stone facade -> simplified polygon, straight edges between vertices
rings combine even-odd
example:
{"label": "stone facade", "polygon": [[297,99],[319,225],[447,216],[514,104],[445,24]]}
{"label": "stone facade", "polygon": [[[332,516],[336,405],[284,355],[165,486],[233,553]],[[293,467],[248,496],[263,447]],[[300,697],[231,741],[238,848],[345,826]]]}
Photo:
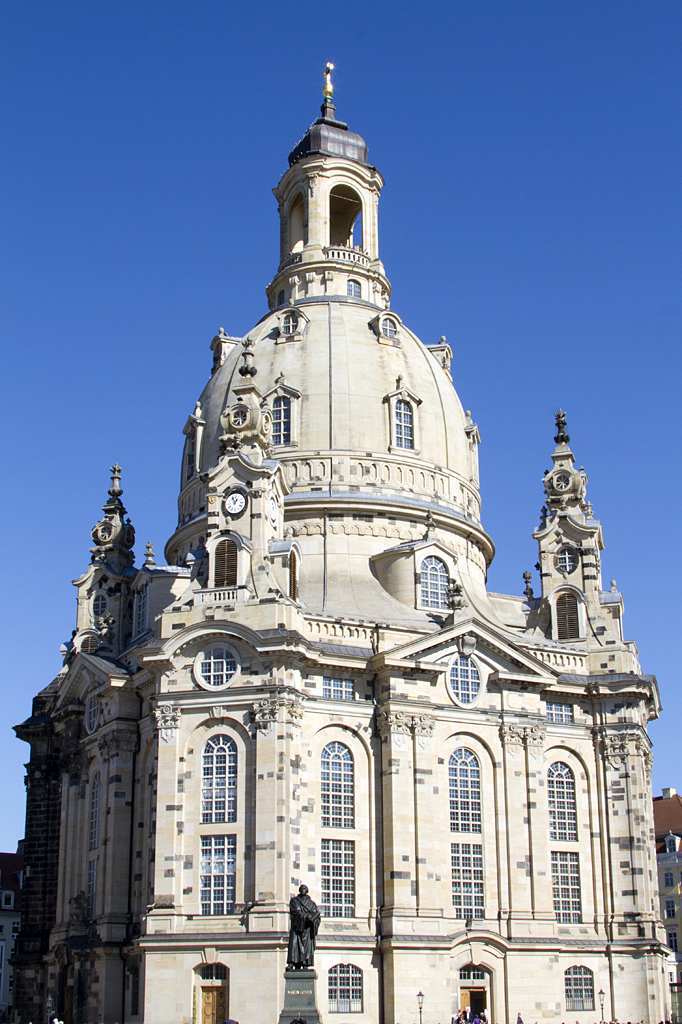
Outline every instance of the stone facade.
{"label": "stone facade", "polygon": [[390,288],[378,250],[379,172],[367,162],[365,143],[336,118],[328,87],[321,117],[298,144],[276,192],[281,224],[280,265],[267,290],[269,309],[245,339],[215,335],[211,377],[185,424],[177,528],[165,546],[167,565],[157,565],[150,544],[141,568],[133,566],[134,532],[122,503],[119,466],[93,536],[92,563],[78,580],[78,619],[59,676],[36,698],[32,717],[16,730],[29,744],[25,909],[17,959],[17,1021],[37,1021],[48,994],[65,1023],[275,1021],[283,1006],[289,896],[304,882],[323,912],[315,964],[322,1018],[388,1024],[417,1018],[416,991],[424,990],[423,1024],[443,1023],[463,1005],[487,1009],[491,1021],[568,1019],[593,1024],[603,990],[605,1017],[656,1021],[664,1016],[665,958],[653,858],[648,723],[660,710],[655,678],[641,674],[635,643],[622,638],[622,595],[601,585],[602,528],[586,498],[587,474],[576,467],[561,412],[537,539],[542,593],[517,596],[488,593],[485,577],[495,549],[481,522],[476,426],[453,390],[448,342],[426,347],[390,308]]}

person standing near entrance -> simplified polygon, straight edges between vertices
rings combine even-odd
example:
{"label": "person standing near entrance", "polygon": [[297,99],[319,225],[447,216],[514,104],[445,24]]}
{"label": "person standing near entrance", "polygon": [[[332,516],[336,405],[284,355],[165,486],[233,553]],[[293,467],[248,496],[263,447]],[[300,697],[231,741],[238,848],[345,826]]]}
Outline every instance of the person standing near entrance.
{"label": "person standing near entrance", "polygon": [[524,1024],[522,1016],[520,1012],[518,1012],[517,1015],[517,1024]]}

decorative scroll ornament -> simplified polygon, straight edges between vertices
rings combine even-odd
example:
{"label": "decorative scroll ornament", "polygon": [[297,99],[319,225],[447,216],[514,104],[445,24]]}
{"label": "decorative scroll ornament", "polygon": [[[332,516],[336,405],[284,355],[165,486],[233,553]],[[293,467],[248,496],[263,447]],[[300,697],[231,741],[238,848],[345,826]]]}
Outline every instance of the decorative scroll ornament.
{"label": "decorative scroll ornament", "polygon": [[303,698],[297,692],[292,690],[283,689],[278,691],[273,695],[256,702],[252,706],[251,716],[253,724],[257,730],[268,732],[272,729],[279,718],[280,709],[284,709],[287,724],[299,725],[304,712]]}
{"label": "decorative scroll ornament", "polygon": [[166,702],[154,709],[154,714],[159,732],[163,741],[168,742],[174,738],[177,729],[179,725],[181,711],[179,707]]}
{"label": "decorative scroll ornament", "polygon": [[521,726],[512,723],[510,724],[505,723],[500,726],[500,737],[504,746],[507,747],[508,751],[511,756],[515,756],[519,751],[523,743],[523,732]]}

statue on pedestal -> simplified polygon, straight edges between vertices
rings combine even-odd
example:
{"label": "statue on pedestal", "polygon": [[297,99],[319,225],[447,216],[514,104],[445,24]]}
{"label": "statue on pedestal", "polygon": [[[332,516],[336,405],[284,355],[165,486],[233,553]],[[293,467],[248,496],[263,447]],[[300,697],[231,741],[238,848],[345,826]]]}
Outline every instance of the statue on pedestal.
{"label": "statue on pedestal", "polygon": [[301,885],[297,896],[292,897],[290,901],[290,909],[291,921],[290,927],[287,960],[287,970],[299,970],[313,967],[316,939],[321,917],[318,907],[308,894],[309,890],[306,885]]}

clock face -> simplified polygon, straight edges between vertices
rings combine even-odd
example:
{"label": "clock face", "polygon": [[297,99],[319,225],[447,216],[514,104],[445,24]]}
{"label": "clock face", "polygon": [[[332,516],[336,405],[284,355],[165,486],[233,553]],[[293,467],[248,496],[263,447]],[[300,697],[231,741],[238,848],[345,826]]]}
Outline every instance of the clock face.
{"label": "clock face", "polygon": [[226,515],[236,519],[244,512],[247,502],[246,496],[242,491],[236,490],[227,494],[224,500],[223,506]]}
{"label": "clock face", "polygon": [[560,491],[567,490],[570,485],[570,477],[566,474],[561,473],[554,477],[554,485],[556,489]]}
{"label": "clock face", "polygon": [[278,515],[278,503],[276,497],[273,495],[271,495],[269,501],[269,515],[271,522],[273,525],[276,523]]}

